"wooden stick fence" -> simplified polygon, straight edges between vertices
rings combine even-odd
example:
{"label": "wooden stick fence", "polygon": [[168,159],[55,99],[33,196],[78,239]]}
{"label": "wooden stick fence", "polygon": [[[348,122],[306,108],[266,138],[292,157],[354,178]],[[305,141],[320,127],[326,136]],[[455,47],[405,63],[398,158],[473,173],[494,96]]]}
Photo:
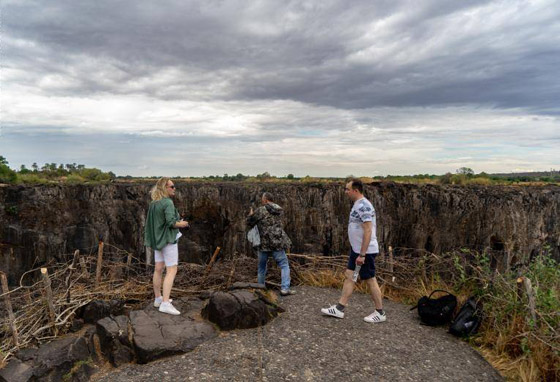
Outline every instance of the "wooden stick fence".
{"label": "wooden stick fence", "polygon": [[104,244],[102,240],[99,241],[98,252],[97,260],[96,273],[96,281],[95,286],[98,287],[101,281],[101,275],[103,259],[103,250]]}
{"label": "wooden stick fence", "polygon": [[49,277],[47,268],[41,268],[41,273],[44,284],[45,297],[46,303],[48,310],[49,321],[52,328],[53,335],[55,336],[57,335],[56,322],[56,312],[54,307],[53,294],[51,286],[51,282]]}
{"label": "wooden stick fence", "polygon": [[[10,330],[4,336],[0,335],[0,350],[7,358],[18,349],[36,341],[41,342],[65,333],[68,329],[76,312],[83,306],[96,299],[118,299],[137,300],[140,304],[152,297],[151,272],[152,266],[130,253],[126,253],[126,261],[121,254],[125,252],[100,240],[96,256],[85,256],[75,251],[70,263],[51,264],[25,273],[20,280],[20,286],[9,291],[6,276],[0,271],[2,291],[1,297],[8,315],[0,314],[0,330]],[[179,270],[173,290],[175,296],[197,294],[204,288],[213,289],[224,289],[237,281],[255,282],[257,270],[257,260],[253,257],[241,257],[228,261],[216,261],[221,248],[217,247],[207,265],[180,263]],[[426,280],[432,274],[445,271],[453,268],[453,259],[424,251],[405,248],[394,248],[389,246],[386,256],[379,258],[378,275],[381,286],[414,292],[411,280],[419,279]],[[288,254],[293,277],[293,284],[301,283],[309,272],[317,273],[323,270],[341,274],[346,267],[347,255],[326,257],[327,256],[304,254]],[[528,278],[522,277],[518,284],[519,291],[528,297],[528,319],[537,320],[538,316],[535,306],[535,292]],[[272,260],[267,279],[267,285],[279,285],[280,273]],[[110,273],[101,271],[114,268],[121,268],[115,275],[123,275],[122,279],[103,280],[103,276]],[[23,280],[34,274],[40,276],[39,280],[31,285],[24,286]],[[90,279],[88,269],[92,269],[95,264],[95,279]],[[45,304],[33,304],[42,294]],[[111,256],[116,251],[117,256]]]}
{"label": "wooden stick fence", "polygon": [[7,278],[4,272],[0,272],[0,278],[2,290],[4,297],[4,304],[6,308],[8,315],[9,322],[12,335],[13,341],[14,346],[19,346],[18,331],[15,322],[15,317],[14,315],[10,297],[10,292],[8,287]]}

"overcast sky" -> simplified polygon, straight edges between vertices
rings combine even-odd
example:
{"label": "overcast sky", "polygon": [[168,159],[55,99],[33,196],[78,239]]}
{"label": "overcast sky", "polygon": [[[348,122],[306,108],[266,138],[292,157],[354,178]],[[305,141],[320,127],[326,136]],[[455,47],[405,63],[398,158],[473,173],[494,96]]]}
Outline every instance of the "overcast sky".
{"label": "overcast sky", "polygon": [[560,5],[556,0],[530,1],[400,1],[396,0],[338,1],[183,1],[47,1],[3,0],[1,12],[1,107],[0,154],[7,158],[13,168],[34,162],[81,163],[121,175],[171,175],[192,176],[241,173],[254,175],[267,171],[274,175],[327,176],[444,173],[465,166],[480,172],[503,172],[560,169]]}

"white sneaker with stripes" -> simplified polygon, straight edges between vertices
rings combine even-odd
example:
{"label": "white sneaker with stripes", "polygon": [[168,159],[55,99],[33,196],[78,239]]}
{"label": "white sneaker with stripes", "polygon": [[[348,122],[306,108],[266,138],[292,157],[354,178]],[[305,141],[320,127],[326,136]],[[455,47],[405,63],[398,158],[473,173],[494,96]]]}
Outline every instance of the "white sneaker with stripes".
{"label": "white sneaker with stripes", "polygon": [[364,316],[364,321],[371,323],[377,323],[386,321],[386,314],[381,314],[376,310],[371,314],[365,317]]}
{"label": "white sneaker with stripes", "polygon": [[328,308],[322,308],[321,310],[322,314],[335,317],[340,319],[344,318],[344,312],[341,311],[336,308],[336,304],[334,305],[333,305]]}

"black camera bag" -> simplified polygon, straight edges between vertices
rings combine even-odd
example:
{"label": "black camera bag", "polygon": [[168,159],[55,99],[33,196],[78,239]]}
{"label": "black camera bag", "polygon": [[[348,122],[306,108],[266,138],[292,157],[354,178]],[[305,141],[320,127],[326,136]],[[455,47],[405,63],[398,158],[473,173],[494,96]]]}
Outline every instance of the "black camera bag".
{"label": "black camera bag", "polygon": [[482,311],[481,307],[474,298],[470,297],[463,305],[450,325],[449,332],[454,335],[461,337],[463,337],[475,334],[480,326],[482,319]]}

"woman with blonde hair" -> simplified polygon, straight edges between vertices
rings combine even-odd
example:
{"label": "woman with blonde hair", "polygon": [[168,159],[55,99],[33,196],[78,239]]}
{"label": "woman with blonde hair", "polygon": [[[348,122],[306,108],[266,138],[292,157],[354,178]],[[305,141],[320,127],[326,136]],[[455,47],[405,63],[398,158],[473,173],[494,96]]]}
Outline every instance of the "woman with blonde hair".
{"label": "woman with blonde hair", "polygon": [[[188,222],[181,219],[178,212],[171,199],[175,194],[175,184],[168,178],[160,178],[151,191],[152,202],[150,204],[146,222],[144,239],[145,245],[154,250],[155,267],[153,277],[153,284],[155,297],[154,306],[161,312],[174,315],[179,315],[180,313],[171,303],[170,294],[177,271],[178,259],[178,247],[177,243],[180,236],[179,228],[184,228],[188,227]],[[163,281],[163,297],[161,292],[162,286],[162,280],[164,265],[166,269],[165,279]]]}

